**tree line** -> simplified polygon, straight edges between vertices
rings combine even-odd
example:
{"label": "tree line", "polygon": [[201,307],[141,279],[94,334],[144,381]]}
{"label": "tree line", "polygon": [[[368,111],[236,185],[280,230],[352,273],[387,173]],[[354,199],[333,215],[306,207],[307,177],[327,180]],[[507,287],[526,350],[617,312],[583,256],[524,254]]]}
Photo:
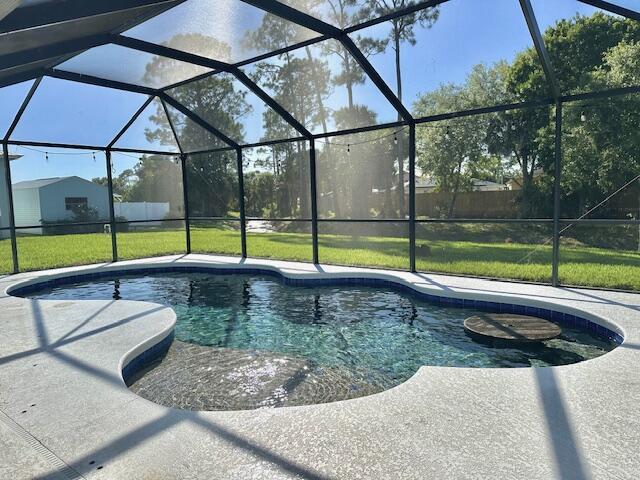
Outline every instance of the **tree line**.
{"label": "tree line", "polygon": [[[474,179],[504,182],[510,178],[521,186],[517,207],[522,218],[551,215],[555,137],[554,108],[550,106],[514,110],[425,124],[417,129],[417,164],[421,178],[433,181],[436,191],[451,193],[452,201],[440,209],[443,217],[455,217],[455,194],[473,189]],[[579,216],[639,172],[640,162],[636,153],[640,140],[637,125],[640,106],[637,94],[564,105],[562,139],[563,149],[562,168],[563,216]],[[368,78],[339,41],[329,40],[258,62],[247,73],[309,130],[322,133],[376,124],[376,113],[368,104],[358,103],[357,90]],[[318,186],[320,215],[332,218],[405,217],[408,146],[406,132],[384,130],[339,137],[317,143]],[[562,94],[568,94],[640,84],[640,29],[635,21],[601,13],[562,20],[545,31],[543,35]],[[550,98],[549,85],[534,47],[521,51],[512,61],[476,65],[461,84],[445,84],[420,96],[410,110],[417,117],[484,106]],[[278,218],[310,216],[308,152],[306,142],[294,142],[251,150],[245,156],[245,195],[248,215]],[[238,89],[231,76],[215,74],[176,88],[168,93],[240,144],[245,140],[245,121],[252,108],[246,91]],[[191,155],[188,164],[191,215],[226,216],[238,212],[236,152]],[[435,25],[444,4],[391,20],[388,37],[353,36],[355,43],[367,57],[391,52],[396,76],[395,94],[403,101],[402,49],[417,42],[417,32]],[[340,28],[414,4],[406,0],[304,0],[303,11],[322,11],[323,18]],[[243,43],[246,48],[268,52],[299,41],[300,28],[278,17],[267,14],[257,28],[247,33]],[[136,200],[146,190],[171,191],[147,156],[126,183],[115,178],[114,190]],[[194,123],[174,113],[171,118],[182,146],[214,146],[215,140]],[[199,34],[175,36],[168,44],[176,48],[189,44],[191,51],[230,53],[230,46]],[[264,140],[292,137],[291,127],[275,112],[267,108],[261,119]],[[162,109],[151,118],[156,127],[146,131],[147,138],[169,144],[172,132]],[[174,61],[157,57],[147,67],[147,77],[161,76],[177,66]],[[344,105],[334,106],[329,99],[336,91],[345,98]]]}

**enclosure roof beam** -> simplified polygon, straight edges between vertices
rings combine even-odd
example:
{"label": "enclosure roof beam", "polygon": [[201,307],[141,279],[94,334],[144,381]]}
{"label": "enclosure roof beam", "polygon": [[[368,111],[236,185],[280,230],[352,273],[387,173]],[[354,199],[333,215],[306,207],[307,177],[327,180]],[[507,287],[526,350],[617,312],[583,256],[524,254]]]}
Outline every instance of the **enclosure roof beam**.
{"label": "enclosure roof beam", "polygon": [[416,118],[416,124],[435,122],[478,115],[482,115],[492,113],[504,112],[514,110],[520,110],[544,107],[555,104],[551,99],[541,99],[522,102],[490,106],[445,113],[432,115]]}
{"label": "enclosure roof beam", "polygon": [[348,35],[343,30],[318,19],[275,0],[241,0],[244,2],[259,8],[267,12],[302,26],[313,30],[327,37],[333,38],[341,43],[353,57],[365,73],[393,107],[404,121],[412,123],[414,118],[382,78],[366,57],[359,49]]}
{"label": "enclosure roof beam", "polygon": [[[120,35],[114,35],[113,39],[113,43],[133,49],[209,68],[218,71],[223,71],[233,75],[251,91],[276,112],[299,133],[307,138],[311,138],[312,134],[284,108],[242,71],[238,67],[227,63],[164,46]],[[182,85],[190,83],[186,82]]]}
{"label": "enclosure roof beam", "polygon": [[26,5],[16,9],[4,18],[0,24],[0,32],[6,32],[36,28],[57,23],[81,20],[87,18],[117,14],[125,14],[130,12],[139,19],[141,13],[146,14],[143,19],[156,15],[185,1],[186,0],[110,0],[106,2],[79,0],[57,0],[59,1],[34,2],[30,5]]}
{"label": "enclosure roof beam", "polygon": [[18,67],[23,67],[30,64],[41,64],[42,62],[51,61],[53,65],[70,54],[74,54],[91,48],[109,43],[111,39],[110,35],[106,34],[100,34],[49,45],[16,52],[0,56],[0,71],[7,70]]}
{"label": "enclosure roof beam", "polygon": [[32,85],[28,93],[22,103],[3,139],[4,142],[7,142],[13,133],[19,122],[23,114],[35,93],[40,84],[42,80],[42,77],[39,77]]}
{"label": "enclosure roof beam", "polygon": [[178,135],[166,104],[164,100],[160,99],[163,109],[171,130],[173,136],[177,146],[181,154],[184,154],[185,152],[182,146]]}
{"label": "enclosure roof beam", "polygon": [[156,95],[159,90],[143,86],[106,79],[98,77],[55,69],[52,69],[46,72],[46,76],[54,78],[92,85],[137,93],[145,95]]}
{"label": "enclosure roof beam", "polygon": [[108,149],[112,148],[114,145],[137,119],[147,107],[153,100],[155,96],[150,95],[141,106],[124,126],[107,146]]}
{"label": "enclosure roof beam", "polygon": [[17,9],[0,22],[0,78],[0,87],[42,76],[44,69],[51,68],[84,51],[108,42],[109,35],[126,30],[156,15],[185,1],[186,0],[115,0],[108,2],[88,2],[84,0],[51,0],[44,2],[33,2]]}
{"label": "enclosure roof beam", "polygon": [[[372,26],[428,8],[436,6],[451,0],[426,0],[392,12],[386,15],[372,19],[344,29],[343,33],[350,33]],[[289,52],[325,41],[334,37],[323,34],[300,42],[285,46],[275,50],[269,51],[253,57],[236,62],[233,65],[237,67],[248,65],[284,54]],[[165,91],[170,89],[190,82],[190,80],[186,80],[177,83],[164,89]],[[210,72],[200,75],[201,79],[214,74],[217,72]]]}
{"label": "enclosure roof beam", "polygon": [[0,78],[0,88],[20,83],[38,78],[43,76],[47,73],[48,69],[43,67],[34,67],[33,69],[29,69],[25,71],[21,71],[17,73],[4,77]]}
{"label": "enclosure roof beam", "polygon": [[248,76],[241,70],[234,66],[231,72],[237,79],[277,113],[299,133],[307,139],[311,139],[312,135],[310,131],[296,119],[283,107],[259,86]]}
{"label": "enclosure roof beam", "polygon": [[425,9],[434,7],[447,2],[451,0],[428,0],[426,1],[418,2],[407,7],[395,10],[389,13],[346,28],[344,29],[344,33],[350,33],[388,21],[418,12]]}
{"label": "enclosure roof beam", "polygon": [[232,65],[237,67],[241,67],[246,65],[250,65],[255,63],[261,61],[276,57],[292,51],[326,41],[331,38],[324,35],[320,35],[303,41],[282,47],[278,49],[266,52],[261,54],[238,62]]}
{"label": "enclosure roof beam", "polygon": [[612,3],[607,1],[601,0],[578,0],[581,2],[606,11],[625,17],[638,21],[640,21],[640,12],[629,9]]}
{"label": "enclosure roof beam", "polygon": [[220,72],[216,71],[208,71],[193,77],[177,82],[171,84],[161,88],[160,90],[166,92],[178,87],[207,78],[216,74]]}
{"label": "enclosure roof beam", "polygon": [[373,131],[395,128],[401,129],[409,125],[409,123],[401,120],[401,121],[390,122],[382,124],[370,125],[347,129],[319,133],[314,135],[315,140],[358,134]]}
{"label": "enclosure roof beam", "polygon": [[169,58],[206,67],[216,70],[226,70],[230,65],[224,62],[193,54],[162,45],[141,40],[131,37],[120,35],[113,35],[111,38],[111,43],[132,49],[163,57]]}
{"label": "enclosure roof beam", "polygon": [[564,103],[567,102],[576,102],[588,100],[601,99],[634,94],[640,94],[640,86],[630,86],[628,87],[621,87],[599,91],[575,94],[561,96],[560,100]]}
{"label": "enclosure roof beam", "polygon": [[225,143],[235,149],[241,148],[239,144],[227,136],[202,118],[194,112],[164,92],[159,92],[158,95],[160,99],[179,111],[195,123],[207,131],[220,139]]}
{"label": "enclosure roof beam", "polygon": [[[264,53],[232,64],[231,65],[238,68],[265,60],[277,57],[277,56],[327,40],[330,38],[323,35],[316,37]],[[163,88],[162,90],[167,91],[191,82],[197,80],[209,77],[219,72],[216,71],[209,71],[211,72],[206,72],[194,78],[180,81]]]}
{"label": "enclosure roof beam", "polygon": [[558,100],[561,94],[558,82],[552,64],[550,57],[544,43],[535,14],[531,5],[530,0],[520,0],[520,4],[536,50],[540,60],[554,100]]}
{"label": "enclosure roof beam", "polygon": [[251,5],[272,14],[304,27],[315,31],[328,37],[337,38],[343,34],[342,30],[315,17],[294,8],[282,2],[275,0],[242,0],[243,2]]}
{"label": "enclosure roof beam", "polygon": [[47,72],[47,76],[72,81],[104,87],[111,88],[152,96],[156,96],[178,110],[197,124],[220,139],[225,143],[235,148],[239,148],[238,144],[204,120],[192,111],[165,93],[159,90],[141,86],[96,77],[58,70],[52,70]]}
{"label": "enclosure roof beam", "polygon": [[413,117],[396,95],[387,84],[365,56],[355,44],[349,36],[345,34],[338,39],[349,52],[387,100],[394,108],[405,122],[413,123]]}
{"label": "enclosure roof beam", "polygon": [[174,156],[178,155],[180,153],[167,151],[131,148],[125,148],[119,147],[109,148],[104,146],[83,144],[58,143],[50,142],[24,141],[22,140],[9,140],[5,143],[8,145],[37,147],[51,148],[70,149],[97,151],[108,151],[128,153],[132,153],[153,155]]}
{"label": "enclosure roof beam", "polygon": [[[274,140],[270,140],[248,144],[243,144],[242,147],[243,150],[261,147],[272,146],[295,142],[302,142],[308,139],[304,137],[297,137],[293,138],[287,138]],[[228,146],[224,147],[220,147],[211,149],[207,149],[188,152],[192,155],[197,154],[212,153],[219,152],[237,150],[232,147]]]}

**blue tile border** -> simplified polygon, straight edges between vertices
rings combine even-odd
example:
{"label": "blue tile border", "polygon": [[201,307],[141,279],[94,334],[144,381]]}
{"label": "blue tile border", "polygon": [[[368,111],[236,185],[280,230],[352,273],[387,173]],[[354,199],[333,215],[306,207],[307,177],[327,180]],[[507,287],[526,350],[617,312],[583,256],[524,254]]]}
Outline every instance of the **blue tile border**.
{"label": "blue tile border", "polygon": [[122,370],[122,375],[126,384],[129,385],[129,381],[135,374],[149,366],[166,353],[170,347],[174,339],[174,331],[172,330],[169,335],[156,344],[142,352],[126,364]]}
{"label": "blue tile border", "polygon": [[[606,327],[581,317],[544,308],[507,303],[441,296],[418,291],[408,286],[391,280],[365,277],[309,278],[289,278],[279,272],[266,268],[249,267],[245,268],[223,267],[213,266],[207,267],[171,265],[173,266],[150,267],[81,273],[57,278],[10,289],[8,293],[13,296],[25,296],[48,288],[119,275],[141,275],[156,273],[190,272],[223,275],[235,274],[266,275],[278,278],[287,285],[298,286],[325,286],[340,285],[382,287],[404,292],[433,305],[474,309],[497,313],[506,313],[535,316],[569,327],[583,329],[594,335],[608,340],[618,345],[623,344],[624,336]],[[153,359],[157,358],[157,353]]]}

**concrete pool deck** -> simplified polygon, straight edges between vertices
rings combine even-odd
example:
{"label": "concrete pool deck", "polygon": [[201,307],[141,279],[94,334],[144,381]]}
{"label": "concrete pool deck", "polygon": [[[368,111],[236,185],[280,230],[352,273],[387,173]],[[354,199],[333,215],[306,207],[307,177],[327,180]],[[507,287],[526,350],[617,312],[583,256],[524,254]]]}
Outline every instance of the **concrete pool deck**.
{"label": "concrete pool deck", "polygon": [[[228,478],[236,479],[317,478],[343,479],[454,478],[574,479],[589,478],[636,479],[640,472],[640,294],[549,287],[466,278],[286,262],[201,255],[166,257],[0,277],[0,479],[47,478],[155,479]],[[331,404],[231,412],[192,412],[162,407],[129,392],[121,377],[122,364],[168,335],[176,319],[172,309],[146,302],[29,300],[8,295],[5,290],[16,284],[88,272],[145,268],[149,266],[198,266],[275,269],[288,277],[310,278],[366,276],[397,281],[427,293],[541,307],[580,315],[624,335],[623,345],[596,359],[568,366],[543,368],[489,369],[422,367],[409,381],[379,394]]]}

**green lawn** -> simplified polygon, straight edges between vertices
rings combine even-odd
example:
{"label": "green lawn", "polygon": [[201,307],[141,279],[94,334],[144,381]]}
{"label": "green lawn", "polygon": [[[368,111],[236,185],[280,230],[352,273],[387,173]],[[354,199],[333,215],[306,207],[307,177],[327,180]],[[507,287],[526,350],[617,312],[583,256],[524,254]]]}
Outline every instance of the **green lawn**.
{"label": "green lawn", "polygon": [[[549,282],[551,273],[551,246],[545,245],[499,241],[493,238],[485,243],[476,238],[472,241],[457,241],[446,239],[431,239],[418,241],[424,246],[417,258],[417,268],[422,271],[464,274],[534,281]],[[640,290],[640,256],[637,252],[579,246],[562,247],[560,273],[562,282],[568,284]],[[111,257],[110,235],[100,233],[51,236],[18,236],[20,270],[33,270],[108,261]],[[408,269],[408,242],[406,238],[323,234],[319,236],[320,262],[325,263],[385,267],[399,269]],[[165,230],[118,233],[119,258],[129,259],[185,252],[185,235],[183,230]],[[311,236],[307,233],[247,233],[248,256],[305,261],[311,261]],[[238,230],[213,228],[192,228],[192,249],[194,253],[240,254],[240,236]],[[9,240],[0,240],[0,272],[11,271],[11,246]]]}

